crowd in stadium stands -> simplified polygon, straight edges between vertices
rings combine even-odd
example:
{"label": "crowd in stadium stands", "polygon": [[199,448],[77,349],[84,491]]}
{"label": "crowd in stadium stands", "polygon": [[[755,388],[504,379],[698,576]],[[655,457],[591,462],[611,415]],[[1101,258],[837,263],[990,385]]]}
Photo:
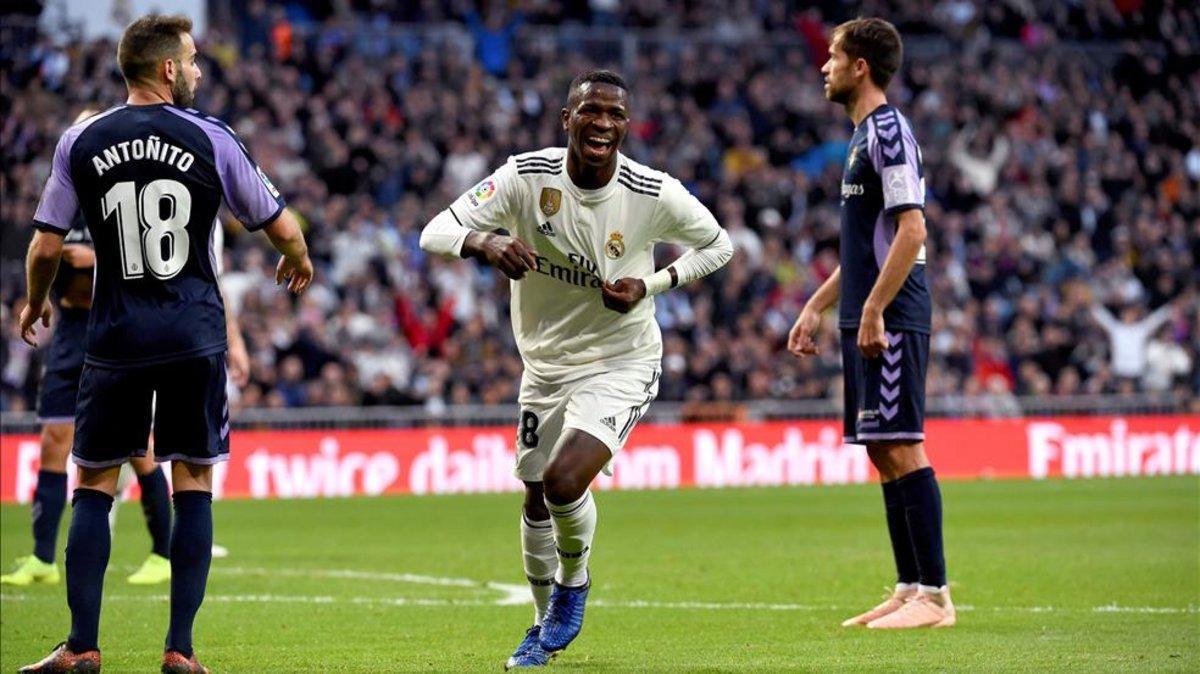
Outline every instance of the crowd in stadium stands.
{"label": "crowd in stadium stands", "polygon": [[[461,3],[402,3],[390,14],[363,0],[335,15],[324,3],[238,4],[226,30],[217,21],[200,42],[206,61],[197,105],[231,123],[304,221],[319,275],[297,306],[273,282],[273,259],[260,239],[228,222],[224,295],[239,315],[253,358],[252,380],[235,404],[245,407],[491,403],[514,401],[522,367],[509,331],[506,278],[481,265],[430,258],[416,245],[422,224],[513,153],[565,143],[558,116],[571,76],[598,63],[625,67],[635,112],[624,152],[683,181],[728,229],[738,253],[725,270],[702,282],[655,298],[665,342],[660,400],[715,401],[761,398],[833,398],[841,395],[835,316],[827,318],[819,357],[798,361],[783,346],[801,305],[837,265],[839,182],[850,130],[843,111],[823,99],[820,73],[829,25],[845,17],[841,2],[795,10],[786,2],[591,2],[526,2],[520,12]],[[1186,3],[1125,0],[1036,3],[1044,13],[1023,16],[1024,3],[969,0],[863,2],[860,13],[890,16],[915,45],[889,96],[910,117],[923,151],[928,193],[928,272],[935,301],[929,395],[968,393],[1006,412],[1020,395],[1165,392],[1185,401],[1200,397],[1200,27]],[[27,408],[36,386],[37,354],[20,343],[13,319],[24,296],[19,261],[57,137],[83,105],[119,103],[124,96],[112,42],[57,44],[42,36],[36,45],[7,53],[9,107],[0,130],[4,169],[3,409]],[[651,29],[634,54],[620,52],[621,26]],[[387,21],[438,21],[437,31],[388,31]],[[587,56],[607,39],[618,47],[610,58]],[[696,41],[678,40],[696,27],[708,27]]]}

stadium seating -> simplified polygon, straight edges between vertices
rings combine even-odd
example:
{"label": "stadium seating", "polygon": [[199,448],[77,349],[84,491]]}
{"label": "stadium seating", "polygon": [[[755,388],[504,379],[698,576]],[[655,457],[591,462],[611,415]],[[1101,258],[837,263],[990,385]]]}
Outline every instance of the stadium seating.
{"label": "stadium seating", "polygon": [[[231,122],[307,223],[319,277],[296,313],[279,309],[289,300],[269,282],[273,261],[262,246],[228,222],[226,297],[238,310],[254,360],[252,382],[237,401],[240,408],[340,405],[500,403],[514,401],[521,366],[511,342],[504,277],[486,268],[431,259],[416,246],[420,227],[438,210],[514,152],[565,142],[557,118],[570,76],[591,64],[612,65],[632,80],[635,118],[625,152],[682,178],[728,229],[739,252],[724,272],[656,301],[666,343],[660,398],[704,404],[747,399],[838,398],[838,362],[833,320],[827,321],[821,358],[798,363],[782,347],[800,305],[834,267],[837,238],[837,188],[848,130],[843,113],[821,97],[818,68],[826,47],[821,25],[844,18],[827,8],[799,11],[777,2],[761,13],[720,11],[726,3],[641,3],[616,13],[541,8],[521,16],[424,15],[431,5],[395,10],[391,24],[367,13],[333,16],[224,2],[228,22],[214,21],[201,43],[207,59],[198,105]],[[1195,17],[1184,9],[1123,14],[1106,3],[1051,3],[1044,16],[1020,17],[1007,3],[911,1],[885,4],[907,39],[908,65],[889,93],[910,115],[923,148],[929,196],[929,268],[936,304],[929,395],[965,394],[1003,411],[1019,396],[1155,392],[1182,409],[1200,397],[1200,144],[1200,90],[1185,35],[1196,35]],[[124,93],[111,41],[61,43],[35,31],[5,47],[6,72],[16,94],[0,131],[4,167],[3,410],[27,409],[34,398],[37,356],[21,345],[13,327],[23,292],[19,260],[57,136],[83,104],[117,104]],[[1112,361],[1113,341],[1130,339],[1143,367]],[[1154,331],[1128,329],[1146,319],[1157,321]]]}

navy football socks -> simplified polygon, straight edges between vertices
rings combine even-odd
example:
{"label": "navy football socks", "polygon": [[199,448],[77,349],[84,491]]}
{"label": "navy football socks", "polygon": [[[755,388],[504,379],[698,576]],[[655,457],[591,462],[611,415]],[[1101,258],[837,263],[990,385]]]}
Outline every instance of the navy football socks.
{"label": "navy football socks", "polygon": [[67,474],[39,469],[35,491],[32,500],[32,528],[34,540],[34,555],[41,561],[49,564],[55,561],[56,544],[61,517],[66,504],[67,490]]}
{"label": "navy football socks", "polygon": [[909,534],[915,554],[919,575],[919,583],[923,586],[940,588],[946,584],[946,577],[942,530],[942,510],[940,490],[932,467],[925,467],[903,476],[895,481],[903,503]]}
{"label": "navy football socks", "polygon": [[153,472],[143,475],[138,475],[138,480],[141,490],[141,504],[152,542],[152,553],[165,558],[170,557],[171,512],[166,478],[161,467],[156,466]]}
{"label": "navy football socks", "polygon": [[65,557],[67,597],[71,613],[71,631],[67,641],[68,648],[76,653],[98,649],[98,632],[104,574],[109,560],[111,542],[108,515],[114,501],[113,497],[101,491],[85,488],[77,488],[74,493],[72,514]]}
{"label": "navy football socks", "polygon": [[897,583],[913,584],[918,582],[919,572],[899,484],[895,480],[881,484],[882,488],[886,512],[887,524],[897,571]]}
{"label": "navy football socks", "polygon": [[196,614],[203,600],[210,565],[213,536],[212,494],[204,491],[177,491],[173,496],[175,508],[175,522],[171,538],[170,557],[172,570],[170,620],[165,647],[190,658],[193,654],[192,629]]}

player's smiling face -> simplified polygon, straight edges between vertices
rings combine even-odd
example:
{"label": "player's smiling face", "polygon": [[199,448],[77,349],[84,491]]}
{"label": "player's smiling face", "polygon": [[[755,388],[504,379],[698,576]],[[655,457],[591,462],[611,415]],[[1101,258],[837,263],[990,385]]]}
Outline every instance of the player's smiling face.
{"label": "player's smiling face", "polygon": [[843,50],[840,39],[835,39],[830,46],[828,59],[821,69],[824,79],[824,91],[826,98],[832,102],[843,104],[847,103],[857,84],[855,69],[856,60],[852,61],[847,53]]}
{"label": "player's smiling face", "polygon": [[626,135],[628,120],[628,96],[625,90],[615,85],[605,83],[585,82],[573,92],[561,114],[563,127],[568,133],[569,152],[585,165],[597,167],[606,165],[615,160],[617,151]]}

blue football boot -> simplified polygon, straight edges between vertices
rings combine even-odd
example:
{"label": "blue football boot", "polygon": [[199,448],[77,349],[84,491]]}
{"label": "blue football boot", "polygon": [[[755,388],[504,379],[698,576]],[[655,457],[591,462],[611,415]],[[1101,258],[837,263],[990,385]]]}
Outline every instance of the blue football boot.
{"label": "blue football boot", "polygon": [[505,670],[521,667],[535,667],[547,665],[555,655],[544,650],[539,641],[541,626],[534,625],[528,629],[524,638],[505,664]]}
{"label": "blue football boot", "polygon": [[556,652],[566,648],[579,634],[582,628],[586,602],[591,582],[590,576],[586,584],[579,587],[567,587],[555,582],[540,634],[540,644],[545,651]]}

